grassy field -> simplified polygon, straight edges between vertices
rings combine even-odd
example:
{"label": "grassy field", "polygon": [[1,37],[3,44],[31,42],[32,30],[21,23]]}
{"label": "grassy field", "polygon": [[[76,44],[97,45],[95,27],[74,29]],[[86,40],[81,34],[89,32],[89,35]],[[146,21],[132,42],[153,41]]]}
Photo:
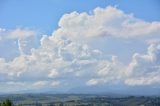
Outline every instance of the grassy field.
{"label": "grassy field", "polygon": [[160,97],[137,97],[133,96],[125,97],[109,97],[105,95],[93,95],[69,94],[16,94],[12,95],[2,95],[0,96],[0,100],[1,102],[5,100],[6,98],[10,98],[13,102],[15,105],[28,106],[160,106]]}

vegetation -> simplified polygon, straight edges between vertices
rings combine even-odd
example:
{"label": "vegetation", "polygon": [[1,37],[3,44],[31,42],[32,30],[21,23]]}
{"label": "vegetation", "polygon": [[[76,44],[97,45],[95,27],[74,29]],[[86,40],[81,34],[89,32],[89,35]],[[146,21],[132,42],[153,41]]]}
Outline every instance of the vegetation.
{"label": "vegetation", "polygon": [[[136,97],[132,96],[128,97],[110,97],[103,95],[74,95],[76,94],[71,95],[61,94],[57,95],[47,94],[28,94],[24,95],[12,95],[0,96],[0,102],[1,100],[0,106],[156,106],[160,106],[160,97]],[[8,97],[11,99],[6,99],[4,98]],[[14,102],[14,105],[13,104]]]}
{"label": "vegetation", "polygon": [[6,100],[1,103],[0,102],[0,106],[13,106],[13,105],[12,101],[8,98]]}

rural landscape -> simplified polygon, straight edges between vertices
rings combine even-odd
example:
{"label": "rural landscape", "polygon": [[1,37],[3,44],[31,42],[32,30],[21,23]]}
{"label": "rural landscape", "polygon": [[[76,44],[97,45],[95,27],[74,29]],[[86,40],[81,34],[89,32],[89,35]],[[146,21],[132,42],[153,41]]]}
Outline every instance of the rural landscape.
{"label": "rural landscape", "polygon": [[[0,106],[160,106],[160,97],[151,97],[137,96],[117,97],[109,97],[105,95],[84,94],[21,94],[17,95],[13,94],[15,95],[6,95],[0,96],[1,104]],[[5,98],[10,97],[10,102]]]}

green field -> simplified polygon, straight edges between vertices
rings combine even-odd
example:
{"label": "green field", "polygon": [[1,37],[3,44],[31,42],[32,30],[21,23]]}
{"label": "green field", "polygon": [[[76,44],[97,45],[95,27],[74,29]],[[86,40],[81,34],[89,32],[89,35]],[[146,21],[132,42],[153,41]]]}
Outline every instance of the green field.
{"label": "green field", "polygon": [[89,95],[82,94],[84,95],[78,94],[15,94],[13,95],[2,95],[1,94],[0,99],[1,104],[6,98],[10,98],[12,101],[14,105],[21,106],[160,106],[160,97],[142,97],[144,96],[138,97],[133,96],[123,97],[110,97],[106,95]]}

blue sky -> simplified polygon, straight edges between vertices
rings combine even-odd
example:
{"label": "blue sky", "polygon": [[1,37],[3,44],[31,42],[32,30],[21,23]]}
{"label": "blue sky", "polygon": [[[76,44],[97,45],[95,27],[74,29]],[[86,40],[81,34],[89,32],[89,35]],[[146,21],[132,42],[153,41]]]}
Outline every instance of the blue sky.
{"label": "blue sky", "polygon": [[[160,33],[160,15],[159,10],[160,0],[142,0],[138,1],[134,0],[86,0],[79,0],[75,1],[67,0],[12,0],[1,0],[0,3],[0,85],[0,91],[5,93],[14,92],[33,92],[37,91],[42,92],[48,91],[67,92],[87,92],[91,87],[95,93],[100,91],[107,92],[125,93],[124,91],[128,90],[128,92],[132,91],[144,94],[148,92],[147,94],[156,94],[159,92],[160,82]],[[147,90],[142,92],[143,87],[149,88]]]}
{"label": "blue sky", "polygon": [[143,19],[147,21],[159,21],[160,19],[159,9],[160,1],[158,0],[143,0],[139,1],[131,0],[124,1],[124,0],[83,0],[74,1],[70,0],[49,0],[45,1],[41,0],[36,0],[32,1],[24,0],[23,1],[17,0],[12,1],[10,0],[1,0],[0,3],[0,19],[1,27],[8,28],[13,28],[21,26],[22,27],[29,27],[38,29],[48,34],[49,34],[54,30],[57,28],[57,24],[60,18],[63,14],[72,12],[73,11],[84,12],[88,12],[92,10],[97,7],[105,7],[109,5],[116,6],[120,9],[127,13],[132,13],[138,18]]}

